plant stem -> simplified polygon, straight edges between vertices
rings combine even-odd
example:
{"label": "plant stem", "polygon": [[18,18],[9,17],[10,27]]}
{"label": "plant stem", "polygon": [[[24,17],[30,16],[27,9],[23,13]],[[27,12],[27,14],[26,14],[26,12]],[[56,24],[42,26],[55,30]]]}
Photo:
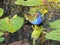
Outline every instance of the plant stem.
{"label": "plant stem", "polygon": [[35,39],[33,39],[33,45],[37,45],[35,43]]}

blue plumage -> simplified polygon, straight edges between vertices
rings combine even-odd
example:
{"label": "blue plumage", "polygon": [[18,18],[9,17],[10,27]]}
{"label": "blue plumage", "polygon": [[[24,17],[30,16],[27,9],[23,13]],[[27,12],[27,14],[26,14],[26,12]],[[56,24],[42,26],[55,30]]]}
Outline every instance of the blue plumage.
{"label": "blue plumage", "polygon": [[38,16],[34,19],[35,20],[30,23],[35,24],[37,25],[42,23],[42,17],[40,12],[38,12]]}

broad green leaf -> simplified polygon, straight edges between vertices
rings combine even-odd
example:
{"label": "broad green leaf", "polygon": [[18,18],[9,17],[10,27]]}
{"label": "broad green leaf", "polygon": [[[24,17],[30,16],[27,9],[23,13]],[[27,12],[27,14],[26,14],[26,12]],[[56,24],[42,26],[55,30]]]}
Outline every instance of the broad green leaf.
{"label": "broad green leaf", "polygon": [[48,33],[47,32],[46,38],[49,39],[53,40],[60,41],[60,30],[59,29],[57,30],[52,31]]}
{"label": "broad green leaf", "polygon": [[27,1],[22,4],[24,6],[39,6],[40,4],[41,3],[37,0],[38,1],[33,0],[35,1],[30,0],[32,1]]}
{"label": "broad green leaf", "polygon": [[0,19],[0,30],[4,31],[8,31],[8,32],[12,33],[16,32],[19,28],[21,28],[24,22],[24,19],[16,15],[14,17],[10,19],[7,17],[3,19]]}
{"label": "broad green leaf", "polygon": [[10,21],[10,25],[9,30],[10,28],[9,32],[13,33],[17,31],[17,30],[23,26],[24,20],[23,18],[16,16],[16,17],[11,19]]}
{"label": "broad green leaf", "polygon": [[60,27],[60,19],[58,20],[57,20],[53,22],[50,23],[50,27],[52,28],[59,29]]}
{"label": "broad green leaf", "polygon": [[0,19],[0,30],[4,31],[8,31],[9,30],[6,20],[7,19],[9,18],[2,18],[4,19]]}
{"label": "broad green leaf", "polygon": [[0,10],[0,17],[3,15],[4,11],[1,7]]}
{"label": "broad green leaf", "polygon": [[1,43],[4,39],[4,37],[0,37],[0,41]]}
{"label": "broad green leaf", "polygon": [[1,32],[0,32],[0,37],[5,33]]}
{"label": "broad green leaf", "polygon": [[25,1],[23,0],[18,0],[16,1],[15,2],[16,5],[20,5]]}
{"label": "broad green leaf", "polygon": [[14,3],[17,5],[29,6],[39,6],[40,4],[40,0],[34,1],[36,0],[31,0],[23,1],[25,0],[20,1],[22,0],[18,0]]}

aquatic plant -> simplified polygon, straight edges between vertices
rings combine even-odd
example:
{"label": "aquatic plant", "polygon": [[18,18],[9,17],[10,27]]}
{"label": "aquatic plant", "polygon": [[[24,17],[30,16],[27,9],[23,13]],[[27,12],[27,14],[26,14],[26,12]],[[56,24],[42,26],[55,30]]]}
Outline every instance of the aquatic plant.
{"label": "aquatic plant", "polygon": [[40,4],[39,0],[35,1],[36,0],[25,0],[27,1],[24,0],[20,1],[22,0],[18,0],[14,3],[17,5],[29,6],[36,6],[40,5]]}
{"label": "aquatic plant", "polygon": [[0,10],[0,17],[3,15],[4,11],[1,7]]}
{"label": "aquatic plant", "polygon": [[52,31],[48,33],[47,33],[45,37],[50,40],[60,41],[60,30],[56,30]]}
{"label": "aquatic plant", "polygon": [[24,0],[18,0],[14,2],[16,5],[21,5],[22,2],[23,4]]}
{"label": "aquatic plant", "polygon": [[49,39],[53,40],[60,41],[60,19],[55,21],[51,23],[50,24],[50,28],[53,28],[54,30],[46,34],[46,38]]}
{"label": "aquatic plant", "polygon": [[[0,41],[1,43],[4,39],[4,37],[2,37],[6,31],[7,32],[14,33],[15,32],[20,28],[21,28],[24,22],[24,18],[22,18],[16,15],[15,15],[10,19],[7,17],[0,19]],[[0,10],[0,17],[3,15],[4,11],[1,7]]]}
{"label": "aquatic plant", "polygon": [[24,20],[24,19],[16,15],[15,15],[10,19],[7,17],[3,19],[0,19],[0,30],[5,31],[9,31],[7,32],[13,33],[17,31],[18,29],[22,27]]}
{"label": "aquatic plant", "polygon": [[[0,41],[1,43],[4,39],[4,37],[1,37],[5,34],[4,33],[0,31]],[[1,7],[0,10],[0,17],[3,15],[4,11]]]}
{"label": "aquatic plant", "polygon": [[1,37],[2,36],[5,34],[2,32],[0,32],[0,43],[1,42],[4,40],[4,37]]}
{"label": "aquatic plant", "polygon": [[57,20],[53,22],[51,22],[49,23],[50,27],[50,28],[59,29],[60,29],[60,19]]}
{"label": "aquatic plant", "polygon": [[33,45],[36,45],[35,42],[41,35],[42,32],[44,28],[43,27],[43,26],[40,27],[36,26],[34,28],[33,26],[33,31],[31,36],[33,39]]}

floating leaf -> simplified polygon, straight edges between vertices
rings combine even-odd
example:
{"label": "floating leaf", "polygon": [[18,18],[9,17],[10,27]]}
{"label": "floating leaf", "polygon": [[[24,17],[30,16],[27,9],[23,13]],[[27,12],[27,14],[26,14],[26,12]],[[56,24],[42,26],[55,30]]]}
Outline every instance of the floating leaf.
{"label": "floating leaf", "polygon": [[0,36],[1,36],[5,33],[2,32],[0,32]]}
{"label": "floating leaf", "polygon": [[24,20],[23,18],[19,17],[16,15],[12,18],[10,20],[8,17],[3,19],[0,19],[0,30],[5,31],[9,31],[7,32],[13,33],[17,31],[18,29],[22,27]]}
{"label": "floating leaf", "polygon": [[14,3],[17,5],[29,6],[36,6],[40,5],[40,0],[34,1],[36,0],[29,0],[25,1],[25,0],[20,1],[22,0],[18,0]]}
{"label": "floating leaf", "polygon": [[9,29],[7,24],[6,19],[10,19],[8,18],[2,18],[4,19],[0,19],[0,30],[4,31],[8,31]]}
{"label": "floating leaf", "polygon": [[4,10],[1,8],[0,9],[0,18],[3,14]]}
{"label": "floating leaf", "polygon": [[14,3],[17,5],[21,5],[24,1],[25,0],[18,0]]}
{"label": "floating leaf", "polygon": [[51,23],[50,24],[51,29],[52,28],[59,29],[60,27],[60,19],[55,21]]}
{"label": "floating leaf", "polygon": [[12,28],[10,28],[9,32],[15,33],[13,32],[15,32],[20,28],[21,28],[24,22],[24,19],[20,17],[16,16],[17,17],[13,18],[9,21],[12,21],[10,23],[12,24],[10,24]]}
{"label": "floating leaf", "polygon": [[49,39],[53,40],[60,41],[60,30],[59,29],[57,30],[52,31],[48,33],[47,32],[46,38]]}
{"label": "floating leaf", "polygon": [[4,37],[0,37],[0,41],[1,43],[4,39]]}

